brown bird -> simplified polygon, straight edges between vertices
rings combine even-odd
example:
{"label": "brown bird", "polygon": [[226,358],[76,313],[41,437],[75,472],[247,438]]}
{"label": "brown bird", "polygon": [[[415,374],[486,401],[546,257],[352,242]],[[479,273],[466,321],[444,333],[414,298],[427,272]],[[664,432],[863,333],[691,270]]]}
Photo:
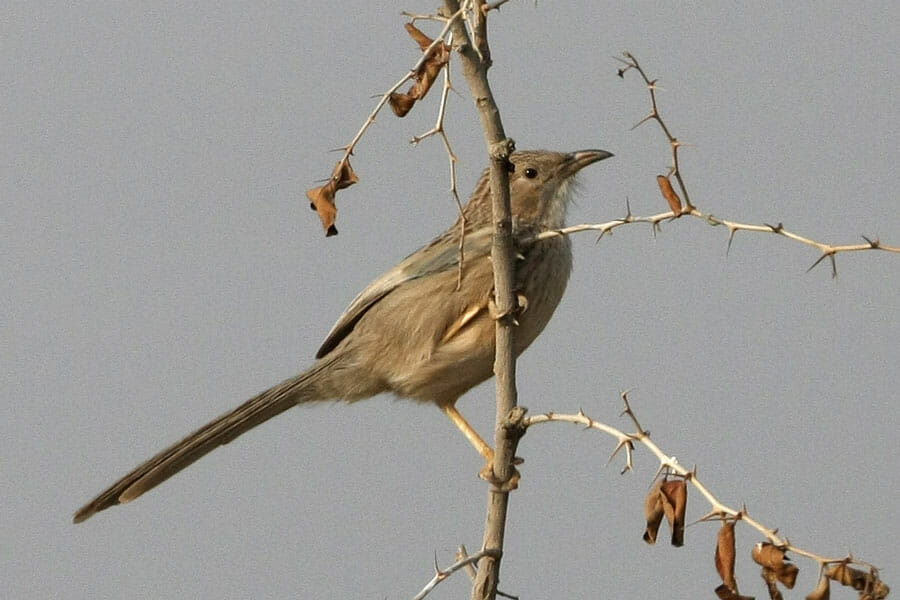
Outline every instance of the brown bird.
{"label": "brown bird", "polygon": [[[492,314],[493,274],[490,257],[493,230],[488,171],[484,172],[463,212],[466,221],[463,270],[458,290],[460,221],[381,276],[358,295],[331,330],[316,355],[317,361],[306,371],[267,390],[212,421],[140,465],[74,513],[75,524],[113,505],[129,502],[180,471],[215,448],[299,403],[338,399],[354,402],[384,392],[439,405],[485,459],[492,460],[493,450],[456,410],[455,403],[462,394],[492,376],[495,347],[495,326]],[[516,356],[526,349],[545,328],[564,292],[572,265],[571,244],[563,235],[535,242],[534,234],[563,227],[575,174],[584,167],[613,155],[600,149],[573,152],[525,151],[511,154],[510,193],[517,258],[515,286],[522,307],[514,337]]]}

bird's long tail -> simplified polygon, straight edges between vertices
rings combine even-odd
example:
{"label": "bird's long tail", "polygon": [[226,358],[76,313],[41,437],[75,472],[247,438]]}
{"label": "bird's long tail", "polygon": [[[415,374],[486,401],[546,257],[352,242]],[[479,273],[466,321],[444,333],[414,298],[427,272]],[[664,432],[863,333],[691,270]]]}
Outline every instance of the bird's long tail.
{"label": "bird's long tail", "polygon": [[231,411],[220,416],[154,456],[134,469],[77,511],[73,519],[74,523],[82,522],[98,512],[117,504],[129,502],[177,473],[219,446],[227,443],[256,426],[298,404],[328,398],[320,390],[320,381],[332,362],[326,358],[320,361],[308,370],[263,392]]}

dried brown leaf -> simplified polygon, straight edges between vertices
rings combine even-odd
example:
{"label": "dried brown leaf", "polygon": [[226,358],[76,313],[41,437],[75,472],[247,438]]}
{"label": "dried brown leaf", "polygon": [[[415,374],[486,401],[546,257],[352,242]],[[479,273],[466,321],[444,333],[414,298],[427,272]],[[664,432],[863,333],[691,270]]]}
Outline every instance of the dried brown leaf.
{"label": "dried brown leaf", "polygon": [[682,479],[675,479],[663,482],[660,488],[666,518],[669,522],[672,533],[672,537],[671,541],[672,545],[678,547],[683,546],[685,518],[687,497],[687,483]]}
{"label": "dried brown leaf", "polygon": [[786,558],[784,549],[767,542],[761,542],[755,545],[752,552],[753,560],[762,566],[771,570],[779,581],[789,589],[794,587],[799,570],[797,566],[792,563]]}
{"label": "dried brown leaf", "polygon": [[865,588],[865,584],[868,577],[868,572],[853,568],[844,563],[839,563],[829,568],[825,573],[827,577],[843,585],[852,587],[857,590],[861,590]]}
{"label": "dried brown leaf", "polygon": [[[404,117],[413,107],[416,101],[424,98],[427,94],[440,72],[449,61],[451,54],[451,47],[442,41],[431,49],[423,63],[417,68],[413,74],[415,81],[407,93],[392,93],[388,100],[393,111],[399,117]],[[411,23],[407,23],[405,27],[410,35],[417,43],[422,51],[426,52],[434,41],[422,32]]]}
{"label": "dried brown leaf", "polygon": [[722,584],[715,589],[716,596],[721,600],[755,600],[755,597],[742,596],[724,584]]}
{"label": "dried brown leaf", "polygon": [[342,160],[336,165],[329,180],[325,185],[307,190],[306,194],[311,203],[311,209],[317,211],[326,233],[326,237],[337,235],[338,231],[335,226],[337,211],[335,200],[336,191],[350,186],[359,181],[348,160]]}
{"label": "dried brown leaf", "polygon": [[889,587],[879,580],[875,573],[854,568],[845,563],[840,563],[834,565],[825,571],[825,576],[830,579],[861,592],[865,591],[873,598],[885,598],[889,592]]}
{"label": "dried brown leaf", "polygon": [[766,584],[768,593],[771,600],[783,600],[783,596],[777,586],[778,577],[774,569],[764,566],[761,571],[761,575]]}
{"label": "dried brown leaf", "polygon": [[792,563],[786,563],[777,573],[778,580],[789,589],[793,589],[794,588],[799,571],[799,567]]}
{"label": "dried brown leaf", "polygon": [[665,512],[663,508],[663,499],[661,496],[660,487],[663,481],[659,480],[650,491],[645,499],[644,511],[646,523],[646,528],[642,539],[649,544],[655,544],[657,538],[658,530]]}
{"label": "dried brown leaf", "polygon": [[411,38],[419,45],[421,50],[424,52],[433,41],[433,38],[429,37],[420,30],[412,23],[406,23],[405,27]]}
{"label": "dried brown leaf", "polygon": [[395,92],[390,94],[388,102],[395,115],[402,118],[412,109],[417,99],[408,94],[404,93]]}
{"label": "dried brown leaf", "polygon": [[336,219],[337,211],[334,199],[334,187],[330,183],[323,186],[307,190],[306,194],[311,203],[310,207],[318,213],[326,233],[326,238],[337,234],[338,232],[334,224]]}
{"label": "dried brown leaf", "polygon": [[682,205],[681,200],[675,191],[668,177],[662,175],[658,175],[657,180],[660,190],[670,209],[673,212],[677,215],[681,213]]}
{"label": "dried brown leaf", "polygon": [[760,542],[755,545],[752,551],[752,556],[753,560],[763,567],[767,567],[771,569],[776,570],[784,564],[785,551],[782,549],[768,542]]}
{"label": "dried brown leaf", "polygon": [[332,180],[335,181],[336,189],[344,189],[358,182],[359,178],[350,165],[349,160],[344,160],[339,162],[332,174]]}
{"label": "dried brown leaf", "polygon": [[717,570],[725,585],[737,592],[737,586],[734,573],[736,549],[735,548],[735,521],[724,521],[718,534],[715,555],[715,565]]}

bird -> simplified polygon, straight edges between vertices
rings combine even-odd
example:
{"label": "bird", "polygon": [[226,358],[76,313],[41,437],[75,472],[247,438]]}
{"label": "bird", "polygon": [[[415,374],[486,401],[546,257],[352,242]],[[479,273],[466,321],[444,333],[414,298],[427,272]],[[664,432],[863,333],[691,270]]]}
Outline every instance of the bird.
{"label": "bird", "polygon": [[[316,354],[316,362],[305,371],[266,390],[200,428],[133,469],[78,510],[72,519],[77,524],[112,506],[130,502],[220,446],[298,404],[329,400],[357,401],[387,392],[423,403],[437,404],[486,460],[492,460],[493,450],[457,410],[456,402],[465,392],[492,376],[495,348],[494,278],[490,255],[494,231],[489,173],[486,168],[454,225],[373,281],[353,301],[333,326]],[[514,353],[519,356],[545,328],[562,297],[573,265],[570,238],[562,235],[537,240],[537,233],[563,228],[576,174],[584,167],[612,156],[608,151],[592,149],[572,152],[522,151],[510,153],[508,164],[515,261],[514,289],[521,307],[515,316]]]}

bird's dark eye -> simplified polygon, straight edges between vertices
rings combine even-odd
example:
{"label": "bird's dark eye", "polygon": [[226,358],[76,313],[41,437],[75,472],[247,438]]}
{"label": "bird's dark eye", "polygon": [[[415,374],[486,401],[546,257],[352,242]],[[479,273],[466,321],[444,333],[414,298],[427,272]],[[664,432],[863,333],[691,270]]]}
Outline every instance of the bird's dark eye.
{"label": "bird's dark eye", "polygon": [[526,168],[524,172],[525,176],[530,179],[537,177],[538,173],[536,169],[532,168]]}

